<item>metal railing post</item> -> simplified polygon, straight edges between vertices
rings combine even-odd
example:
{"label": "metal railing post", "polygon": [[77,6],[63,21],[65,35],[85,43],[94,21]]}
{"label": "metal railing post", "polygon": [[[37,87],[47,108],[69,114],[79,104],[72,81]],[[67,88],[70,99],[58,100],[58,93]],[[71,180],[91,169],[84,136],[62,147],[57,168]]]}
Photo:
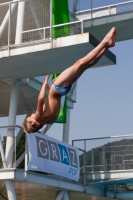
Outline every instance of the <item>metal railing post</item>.
{"label": "metal railing post", "polygon": [[107,171],[107,159],[105,157],[105,171]]}
{"label": "metal railing post", "polygon": [[105,149],[103,147],[103,171],[105,171]]}
{"label": "metal railing post", "polygon": [[19,2],[18,5],[17,21],[16,27],[16,31],[15,44],[21,44],[23,39],[22,36],[23,29],[24,27],[24,23],[25,9],[25,1],[21,1],[23,2]]}
{"label": "metal railing post", "polygon": [[111,15],[111,7],[109,5],[109,15]]}
{"label": "metal railing post", "polygon": [[14,136],[15,140],[15,150],[14,148],[15,155],[15,159],[14,163],[15,163],[14,167],[16,168],[16,145],[17,147],[16,142],[16,127],[15,129],[15,138]]}
{"label": "metal railing post", "polygon": [[8,46],[10,46],[10,42],[11,32],[10,28],[11,30],[11,3],[9,3],[9,15],[8,28]]}
{"label": "metal railing post", "polygon": [[122,154],[122,170],[126,169],[125,168],[125,164],[124,157]]}
{"label": "metal railing post", "polygon": [[125,161],[123,159],[122,168],[124,171],[125,169]]}
{"label": "metal railing post", "polygon": [[92,173],[94,170],[94,159],[93,148],[92,149]]}
{"label": "metal railing post", "polygon": [[84,185],[86,185],[86,140],[84,140]]}
{"label": "metal railing post", "polygon": [[114,153],[114,171],[115,169],[115,151]]}
{"label": "metal railing post", "polygon": [[50,30],[51,44],[51,48],[53,48],[53,44],[52,31],[52,0],[50,0]]}
{"label": "metal railing post", "polygon": [[81,33],[82,35],[84,31],[83,28],[83,21],[81,21]]}
{"label": "metal railing post", "polygon": [[5,168],[7,168],[6,159],[5,158],[3,146],[1,138],[1,134],[0,137],[0,149],[2,160],[4,167]]}
{"label": "metal railing post", "polygon": [[92,0],[90,1],[91,5],[91,27],[93,24],[92,17],[93,19],[92,12]]}
{"label": "metal railing post", "polygon": [[25,171],[27,171],[28,163],[28,149],[27,140],[27,136],[25,136]]}
{"label": "metal railing post", "polygon": [[45,27],[43,33],[44,41],[46,37],[46,32]]}
{"label": "metal railing post", "polygon": [[111,170],[113,170],[113,155],[111,155]]}

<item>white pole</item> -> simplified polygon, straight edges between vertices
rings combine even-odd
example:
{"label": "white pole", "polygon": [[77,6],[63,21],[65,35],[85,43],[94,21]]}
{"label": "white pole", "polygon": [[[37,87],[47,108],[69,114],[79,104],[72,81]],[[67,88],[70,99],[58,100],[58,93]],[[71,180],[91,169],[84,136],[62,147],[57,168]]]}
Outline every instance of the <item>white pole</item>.
{"label": "white pole", "polygon": [[28,161],[28,147],[27,140],[27,136],[25,136],[25,171],[27,171]]}
{"label": "white pole", "polygon": [[92,4],[92,0],[91,1],[91,27],[93,24],[92,17],[93,19],[92,12],[92,8],[93,10]]}
{"label": "white pole", "polygon": [[65,191],[63,196],[63,200],[69,200],[68,192],[66,191]]}
{"label": "white pole", "polygon": [[13,182],[11,181],[13,180],[6,180],[6,185],[8,197],[9,200],[17,200],[15,191]]}
{"label": "white pole", "polygon": [[4,167],[5,169],[7,166],[6,161],[4,153],[3,144],[2,145],[1,134],[0,137],[0,149],[2,160]]}
{"label": "white pole", "polygon": [[[19,82],[16,80],[17,81],[13,81],[11,90],[10,103],[9,111],[8,126],[15,126],[16,122],[17,107],[18,99]],[[6,156],[7,164],[8,168],[12,167],[12,162],[14,147],[14,141],[15,131],[15,127],[13,128],[8,128],[7,134],[6,151]]]}
{"label": "white pole", "polygon": [[59,191],[57,194],[56,198],[54,199],[57,200],[62,200],[63,194],[64,196],[64,191]]}
{"label": "white pole", "polygon": [[25,1],[21,2],[19,2],[18,9],[17,21],[16,32],[15,44],[19,44],[22,43],[22,34],[24,22],[24,18],[25,8]]}
{"label": "white pole", "polygon": [[[0,27],[0,38],[3,33],[7,25],[9,18],[9,8],[5,16],[5,18],[4,18]],[[11,6],[11,14],[12,14],[15,8],[17,3],[16,3],[11,4],[10,2]],[[17,0],[12,0],[15,1]],[[10,31],[10,30],[9,29],[9,31]]]}
{"label": "white pole", "polygon": [[10,46],[11,34],[11,4],[9,2],[9,15],[8,28],[8,46]]}
{"label": "white pole", "polygon": [[[16,122],[17,107],[18,99],[19,82],[16,80],[17,81],[13,81],[11,90],[10,105],[9,110],[9,114],[8,125],[11,126],[15,126]],[[14,140],[15,132],[15,128],[8,128],[7,134],[6,151],[6,155],[7,167],[10,168],[12,167],[12,162],[14,147]],[[9,200],[17,200],[14,187],[13,182],[12,180],[6,180],[6,185],[8,197]]]}
{"label": "white pole", "polygon": [[75,16],[76,8],[77,8],[78,0],[74,0],[73,4],[73,8],[72,12],[73,16]]}
{"label": "white pole", "polygon": [[69,143],[69,133],[70,119],[70,109],[71,108],[67,107],[67,111],[66,122],[67,123],[63,124],[63,136],[62,141],[66,143]]}
{"label": "white pole", "polygon": [[51,44],[51,48],[53,48],[53,44],[52,33],[52,0],[50,0],[50,30]]}

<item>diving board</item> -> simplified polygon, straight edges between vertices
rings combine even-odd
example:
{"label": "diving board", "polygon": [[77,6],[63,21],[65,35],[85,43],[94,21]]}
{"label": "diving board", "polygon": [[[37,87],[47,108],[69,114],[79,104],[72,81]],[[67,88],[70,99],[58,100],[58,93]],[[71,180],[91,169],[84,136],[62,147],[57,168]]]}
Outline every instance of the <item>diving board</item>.
{"label": "diving board", "polygon": [[[0,81],[7,79],[21,79],[33,77],[41,76],[45,74],[59,73],[72,65],[76,61],[84,56],[98,45],[100,43],[89,33],[83,33],[85,34],[80,34],[53,39],[53,48],[51,42],[42,40],[37,42],[29,43],[24,44],[16,46],[14,45],[9,48],[5,48],[1,49],[0,54]],[[100,60],[94,67],[113,65],[116,63],[116,57],[112,52],[108,50]]]}

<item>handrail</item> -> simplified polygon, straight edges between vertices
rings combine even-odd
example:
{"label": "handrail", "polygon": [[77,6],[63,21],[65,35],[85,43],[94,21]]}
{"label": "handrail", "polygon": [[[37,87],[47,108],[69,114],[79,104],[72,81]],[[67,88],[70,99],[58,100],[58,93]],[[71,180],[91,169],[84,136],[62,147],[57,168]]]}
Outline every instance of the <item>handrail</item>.
{"label": "handrail", "polygon": [[95,8],[85,10],[79,11],[76,12],[76,14],[84,13],[85,12],[98,10],[103,9],[110,7],[110,8],[113,7],[120,5],[131,3],[133,3],[133,1],[131,0],[132,1],[125,2],[114,4],[109,5],[105,6],[103,6]]}
{"label": "handrail", "polygon": [[[120,168],[119,170],[128,169],[128,167],[132,168],[133,164],[133,162],[131,163],[131,160],[133,160],[133,144],[132,146],[133,140],[133,134],[127,134],[129,135],[124,135],[105,137],[96,138],[82,139],[72,140],[72,143],[73,145],[78,147],[78,143],[80,145],[81,143],[79,142],[82,142],[82,148],[86,149],[84,145],[91,144],[91,148],[88,149],[86,153],[88,152],[89,157],[86,156],[87,160],[88,159],[89,163],[87,163],[86,168],[90,168],[91,172],[98,171],[102,169],[104,170],[102,171],[108,171],[109,169],[114,170],[118,170],[118,167]],[[97,163],[96,161],[97,157],[96,156],[94,160],[94,155],[96,155],[95,148],[99,154],[100,158]],[[96,141],[97,139],[98,143],[95,147],[92,147],[93,140]],[[119,142],[124,140],[125,141],[122,145],[120,142],[117,146],[117,143],[113,143],[114,142]],[[81,165],[80,171],[85,171],[81,168],[84,168],[84,164],[82,167]],[[110,144],[109,146],[106,144],[113,142],[112,143],[112,147]],[[128,159],[129,161],[125,162],[124,159]],[[126,163],[130,163],[131,165],[132,166],[128,166],[128,164]],[[130,139],[131,142],[126,143]],[[83,157],[82,155],[82,159],[84,159]],[[117,158],[119,159],[114,159]]]}
{"label": "handrail", "polygon": [[[43,38],[41,38],[41,41],[50,39],[51,42],[52,40],[52,39],[51,35],[48,35],[46,39],[45,36],[45,31],[46,29],[50,29],[51,31],[51,28],[62,27],[75,24],[81,24],[80,28],[81,30],[81,35],[84,31],[83,32],[84,28],[83,30],[83,24],[85,20],[80,20],[78,21],[70,22],[62,24],[60,24],[52,26],[51,25],[49,26],[44,27],[40,28],[33,29],[24,31],[21,32],[21,34],[32,32],[43,30],[44,32],[43,36],[45,37]],[[17,46],[20,45],[27,43],[29,44],[28,38],[25,43],[25,41],[19,44],[15,44],[14,40],[12,46],[10,39],[11,41],[11,35],[10,31],[11,32],[10,28],[11,24],[10,25],[11,21],[11,13],[12,9],[11,5],[14,4],[18,4],[20,2],[28,2],[28,0],[17,0],[15,1],[15,0],[13,1],[0,4],[0,6],[8,5],[9,7],[9,12],[8,29],[8,43],[9,53],[10,51],[10,47],[15,46],[13,45]],[[111,7],[121,5],[132,3],[133,3],[133,1],[129,0],[131,1],[125,2],[114,4],[109,5],[101,7],[89,9],[88,10],[84,10],[76,12],[77,14],[79,13],[88,12],[86,11],[91,11],[91,12],[96,10],[108,8],[110,9]],[[40,42],[40,39],[36,39],[34,40],[34,44],[36,40],[38,41],[39,40]],[[4,44],[2,48],[6,46]],[[25,35],[24,37],[26,37]],[[52,49],[52,46],[51,47]]]}
{"label": "handrail", "polygon": [[15,126],[0,126],[0,128],[14,128],[12,127],[22,128],[22,127],[18,125],[13,125]]}
{"label": "handrail", "polygon": [[71,140],[74,142],[75,141],[79,141],[92,140],[104,139],[117,138],[124,137],[128,137],[133,136],[133,134],[128,134],[130,135],[126,135],[112,136],[105,137],[93,138],[89,138],[83,139]]}
{"label": "handrail", "polygon": [[12,4],[21,2],[25,1],[29,1],[27,0],[17,0],[15,1],[11,1],[3,3],[0,4],[0,6],[2,6]]}
{"label": "handrail", "polygon": [[[64,24],[54,25],[51,27],[54,28],[64,26],[65,26],[78,23],[82,23],[82,22],[80,19],[79,21],[69,22]],[[28,30],[26,31],[22,31],[22,33],[32,32],[46,29],[50,28],[50,26],[46,26],[48,27],[44,27],[35,29]]]}

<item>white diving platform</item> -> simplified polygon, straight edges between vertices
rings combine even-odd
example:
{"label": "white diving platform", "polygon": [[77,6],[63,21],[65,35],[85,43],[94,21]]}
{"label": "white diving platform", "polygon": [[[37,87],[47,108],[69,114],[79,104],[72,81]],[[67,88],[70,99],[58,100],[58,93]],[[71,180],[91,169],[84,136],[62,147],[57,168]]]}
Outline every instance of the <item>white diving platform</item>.
{"label": "white diving platform", "polygon": [[[41,88],[42,84],[41,82],[33,78],[32,77],[45,75],[55,73],[61,72],[72,65],[72,64],[92,50],[99,44],[99,41],[92,36],[92,35],[88,33],[83,33],[85,34],[81,34],[59,38],[53,40],[53,46],[51,50],[51,41],[39,41],[31,43],[10,46],[10,48],[2,48],[0,52],[0,87],[2,88],[0,91],[1,100],[0,109],[0,117],[8,116],[8,107],[10,100],[10,93],[12,82],[12,80],[19,79],[19,98],[18,102],[17,115],[24,114],[35,112],[37,101],[38,94]],[[109,49],[100,60],[94,67],[99,67],[112,65],[116,64],[116,57]]]}
{"label": "white diving platform", "polygon": [[[0,54],[0,81],[7,79],[21,79],[50,74],[55,73],[59,73],[72,65],[76,61],[84,56],[92,50],[95,46],[99,44],[99,43],[93,36],[88,33],[83,33],[85,34],[81,34],[54,39],[53,40],[53,46],[50,41],[43,41],[19,45],[14,45],[9,48],[1,49]],[[94,67],[107,66],[116,64],[116,57],[112,52],[108,50],[105,54],[100,60]]]}

